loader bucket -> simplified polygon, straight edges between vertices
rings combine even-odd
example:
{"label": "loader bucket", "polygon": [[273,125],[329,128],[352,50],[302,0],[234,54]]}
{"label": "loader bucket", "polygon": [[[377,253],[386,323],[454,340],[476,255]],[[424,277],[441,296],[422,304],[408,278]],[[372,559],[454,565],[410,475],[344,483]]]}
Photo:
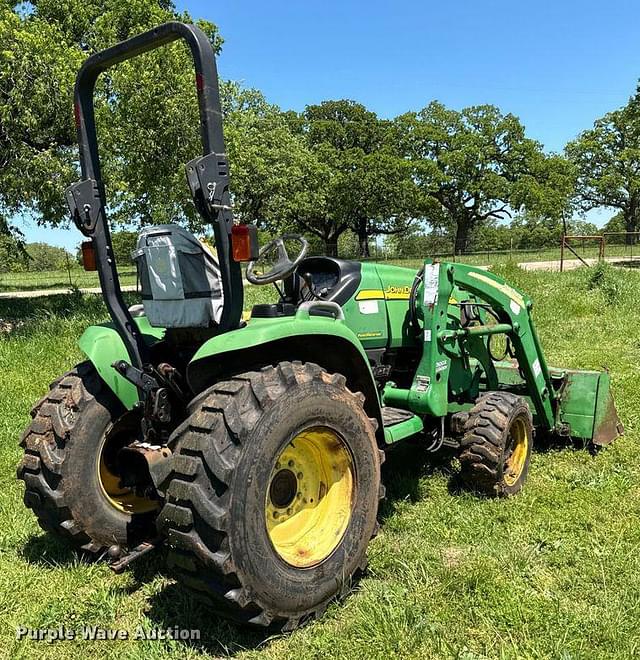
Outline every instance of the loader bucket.
{"label": "loader bucket", "polygon": [[[549,371],[556,395],[557,402],[555,431],[561,434],[584,440],[598,446],[606,446],[623,433],[623,427],[618,417],[611,393],[611,381],[608,371],[577,370],[556,368],[551,367]],[[497,376],[501,384],[530,400],[525,385],[516,363],[504,361],[495,364]],[[544,421],[538,418],[534,410],[535,425],[544,426]]]}
{"label": "loader bucket", "polygon": [[571,436],[586,439],[598,446],[606,446],[623,433],[623,427],[618,417],[610,387],[610,374],[606,371],[559,370],[550,369],[553,378],[558,378],[564,373],[564,382],[558,394],[560,407],[558,417],[560,424],[569,426]]}

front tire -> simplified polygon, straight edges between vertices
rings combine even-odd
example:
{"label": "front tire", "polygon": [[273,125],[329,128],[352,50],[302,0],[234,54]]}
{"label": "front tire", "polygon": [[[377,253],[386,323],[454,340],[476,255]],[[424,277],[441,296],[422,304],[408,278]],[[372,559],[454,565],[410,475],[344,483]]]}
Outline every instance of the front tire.
{"label": "front tire", "polygon": [[159,505],[119,487],[119,479],[111,468],[119,444],[135,436],[138,430],[138,418],[127,414],[123,406],[104,383],[90,362],[84,362],[52,384],[49,392],[31,411],[32,421],[23,434],[20,444],[25,451],[16,475],[25,483],[24,502],[35,514],[41,527],[70,543],[74,547],[94,555],[102,555],[109,547],[114,558],[155,533],[154,520]]}
{"label": "front tire", "polygon": [[531,412],[525,399],[507,392],[490,392],[479,399],[471,410],[465,425],[465,433],[461,444],[462,450],[459,457],[461,465],[461,476],[467,487],[490,496],[514,495],[522,489],[528,473],[533,443],[533,424]]}
{"label": "front tire", "polygon": [[181,582],[205,599],[222,616],[255,626],[291,629],[322,613],[329,601],[345,593],[357,572],[365,567],[367,546],[375,530],[378,501],[383,492],[380,483],[380,456],[375,437],[375,423],[363,412],[363,397],[348,391],[343,375],[329,374],[316,365],[284,362],[257,372],[247,372],[215,385],[195,399],[188,420],[174,432],[174,477],[167,488],[167,501],[158,518],[160,530],[166,534],[170,551],[169,560]]}

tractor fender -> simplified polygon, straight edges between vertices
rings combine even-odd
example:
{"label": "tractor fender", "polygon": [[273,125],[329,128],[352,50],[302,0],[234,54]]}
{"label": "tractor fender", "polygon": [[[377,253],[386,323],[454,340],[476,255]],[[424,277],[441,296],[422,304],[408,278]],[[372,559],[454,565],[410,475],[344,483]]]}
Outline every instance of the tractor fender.
{"label": "tractor fender", "polygon": [[[111,365],[115,362],[121,360],[131,361],[123,341],[116,329],[112,324],[88,326],[81,336],[78,342],[79,347],[95,367],[100,377],[128,410],[132,409],[139,399],[136,387],[120,375]],[[134,318],[145,342],[150,346],[164,337],[164,329],[151,327],[144,316]]]}
{"label": "tractor fender", "polygon": [[252,319],[245,327],[211,338],[201,346],[192,359],[187,369],[187,381],[196,394],[228,375],[286,361],[314,362],[329,372],[343,374],[347,380],[347,385],[353,392],[362,392],[365,397],[364,407],[367,414],[378,422],[378,435],[383,433],[381,409],[377,388],[366,353],[357,337],[341,320],[305,314],[303,310],[295,316],[273,319]]}

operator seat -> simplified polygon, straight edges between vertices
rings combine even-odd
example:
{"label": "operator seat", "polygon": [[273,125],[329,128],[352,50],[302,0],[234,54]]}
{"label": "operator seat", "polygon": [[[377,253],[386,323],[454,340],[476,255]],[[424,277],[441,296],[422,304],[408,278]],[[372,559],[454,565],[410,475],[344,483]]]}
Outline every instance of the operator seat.
{"label": "operator seat", "polygon": [[[351,298],[358,288],[361,280],[361,263],[357,261],[344,260],[336,258],[323,256],[314,256],[303,259],[294,272],[284,280],[284,299],[277,303],[260,303],[253,306],[251,313],[251,318],[269,318],[295,315],[297,306],[301,303],[319,300],[336,302],[340,307]],[[331,316],[330,312],[318,312],[317,314]]]}
{"label": "operator seat", "polygon": [[142,298],[145,314],[151,326],[167,328],[210,328],[216,326],[222,313],[223,299],[219,265],[211,251],[191,233],[175,224],[166,224],[144,228],[140,234],[136,249],[132,255],[135,262],[142,291]]}
{"label": "operator seat", "polygon": [[298,301],[305,301],[319,299],[335,302],[341,306],[349,300],[359,287],[361,279],[361,262],[322,256],[314,256],[303,259],[297,268],[296,273],[301,281],[298,287]]}

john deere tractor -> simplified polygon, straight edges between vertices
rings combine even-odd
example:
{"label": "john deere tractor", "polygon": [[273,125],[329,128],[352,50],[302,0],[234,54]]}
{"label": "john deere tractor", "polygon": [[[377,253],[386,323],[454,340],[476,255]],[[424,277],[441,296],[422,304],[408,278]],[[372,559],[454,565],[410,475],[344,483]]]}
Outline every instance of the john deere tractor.
{"label": "john deere tractor", "polygon": [[[74,101],[83,178],[66,192],[73,220],[88,240],[83,246],[85,266],[95,263],[111,322],[87,328],[78,342],[87,359],[54,382],[36,407],[21,442],[25,452],[17,473],[25,485],[25,501],[44,528],[97,558],[107,558],[116,572],[162,543],[178,579],[221,615],[252,625],[290,629],[322,613],[328,602],[346,592],[365,564],[367,545],[375,532],[385,449],[410,436],[430,451],[457,451],[463,480],[471,489],[489,495],[514,495],[524,486],[536,433],[577,438],[596,446],[608,445],[621,431],[606,372],[548,368],[532,319],[532,300],[490,272],[466,265],[426,260],[420,270],[307,255],[307,242],[299,235],[287,235],[257,249],[255,228],[233,221],[214,52],[205,34],[192,24],[168,23],[89,57],[78,74]],[[194,206],[214,231],[215,253],[178,225],[151,226],[142,230],[135,256],[141,285],[142,304],[128,308],[121,293],[109,231],[94,119],[93,90],[99,74],[117,63],[182,38],[193,53],[201,125],[202,155],[185,166]],[[278,303],[254,305],[249,318],[243,312],[243,261],[247,280],[256,286],[280,282]]]}

